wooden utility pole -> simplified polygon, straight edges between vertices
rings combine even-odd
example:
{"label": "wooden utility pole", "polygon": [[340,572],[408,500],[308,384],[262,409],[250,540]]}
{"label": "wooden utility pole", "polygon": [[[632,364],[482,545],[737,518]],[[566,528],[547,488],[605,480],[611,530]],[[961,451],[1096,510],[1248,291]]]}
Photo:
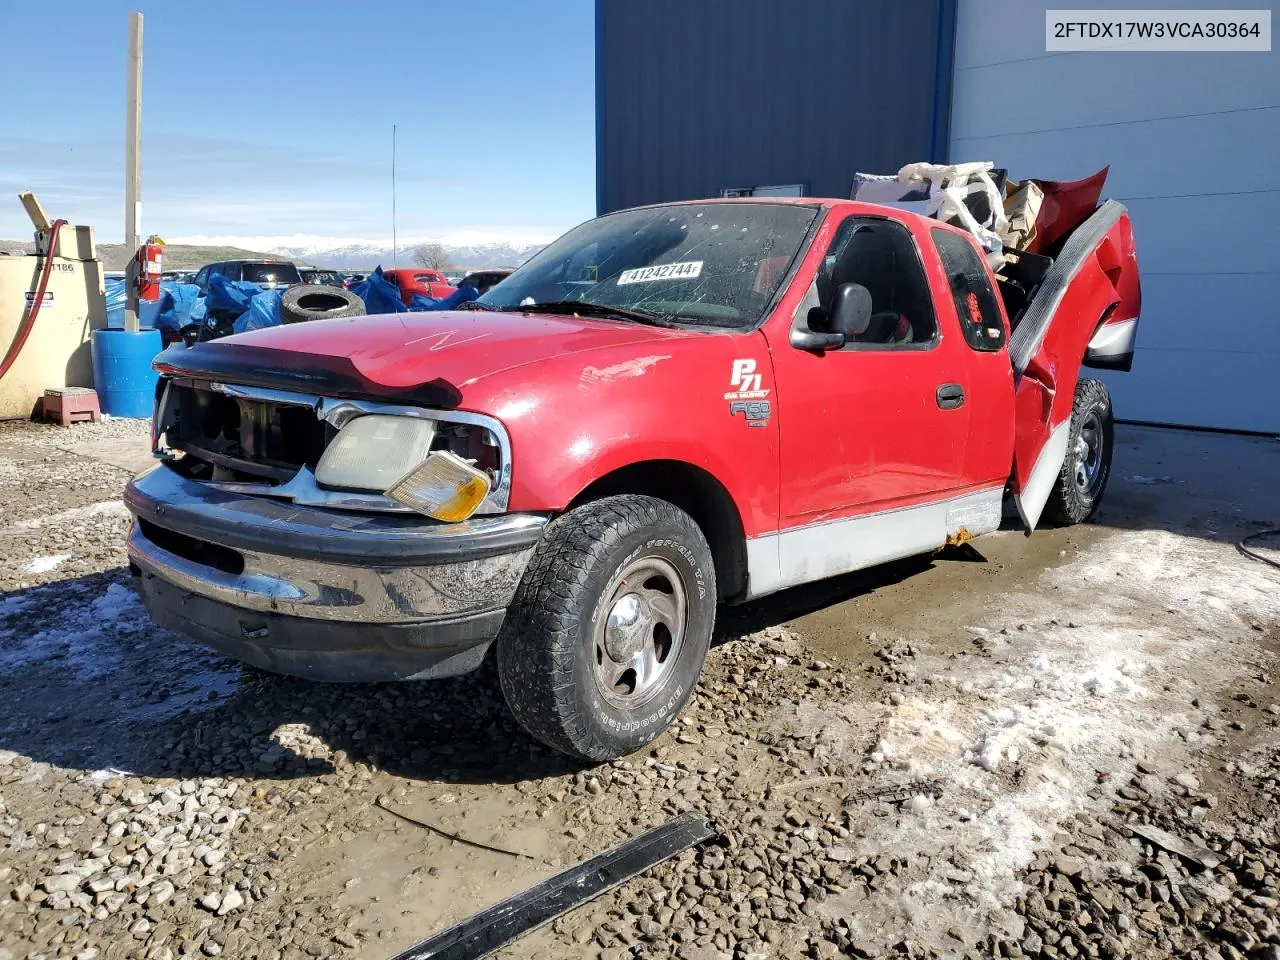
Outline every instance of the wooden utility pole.
{"label": "wooden utility pole", "polygon": [[[142,88],[143,17],[141,12],[131,12],[129,16],[129,43],[126,132],[125,195],[125,250],[131,257],[138,247],[141,216],[140,181],[140,143]],[[139,329],[137,286],[134,272],[131,268],[127,274],[124,329],[136,333]]]}

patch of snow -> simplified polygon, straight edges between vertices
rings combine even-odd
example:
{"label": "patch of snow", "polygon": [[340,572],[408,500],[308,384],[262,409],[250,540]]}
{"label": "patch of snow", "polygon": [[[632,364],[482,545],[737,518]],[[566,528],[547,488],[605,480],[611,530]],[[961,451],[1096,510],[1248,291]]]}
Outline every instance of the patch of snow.
{"label": "patch of snow", "polygon": [[20,568],[20,573],[37,575],[50,572],[72,557],[72,554],[62,554],[38,557],[24,563]]}
{"label": "patch of snow", "polygon": [[64,685],[76,684],[113,691],[112,718],[135,720],[155,719],[214,702],[235,692],[242,674],[238,665],[221,658],[202,645],[154,626],[135,591],[117,582],[100,591],[68,589],[65,585],[37,588],[23,593],[19,603],[0,602],[0,673],[12,678],[27,675],[36,684],[45,670],[57,670]]}
{"label": "patch of snow", "polygon": [[72,508],[45,516],[26,519],[15,523],[2,532],[8,533],[33,530],[47,526],[80,521],[96,517],[109,515],[128,516],[128,510],[120,499],[115,499],[93,503],[85,506]]}
{"label": "patch of snow", "polygon": [[[901,892],[876,891],[852,913],[872,918],[862,932],[868,936],[909,923],[916,934],[942,944],[951,925],[975,931],[997,927],[1015,933],[1021,924],[1010,904],[1023,891],[1018,876],[1076,813],[1109,810],[1110,796],[1089,797],[1098,784],[1124,785],[1141,759],[1176,754],[1183,769],[1213,738],[1189,704],[1253,669],[1261,653],[1250,641],[1249,619],[1280,619],[1280,580],[1263,567],[1244,562],[1229,545],[1160,531],[1120,532],[1088,549],[1069,565],[1046,571],[1028,593],[1000,598],[985,621],[964,629],[1007,642],[986,647],[991,656],[958,658],[924,653],[915,659],[919,676],[932,680],[896,690],[866,753],[870,779],[940,781],[942,794],[933,805],[915,804],[892,820],[873,804],[850,808],[851,844],[859,856],[889,852],[911,862],[926,856],[973,880],[952,884],[936,869]],[[1030,624],[1030,630],[1001,630],[1016,622]],[[1151,609],[1167,611],[1153,622]]]}

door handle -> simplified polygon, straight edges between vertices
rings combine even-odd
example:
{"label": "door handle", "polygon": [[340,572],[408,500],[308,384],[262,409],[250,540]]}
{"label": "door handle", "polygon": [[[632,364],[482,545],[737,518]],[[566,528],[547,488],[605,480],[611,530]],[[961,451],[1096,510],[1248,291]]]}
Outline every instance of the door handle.
{"label": "door handle", "polygon": [[937,406],[941,409],[954,409],[962,406],[965,398],[963,387],[959,384],[953,383],[947,383],[939,386],[936,392],[936,398]]}

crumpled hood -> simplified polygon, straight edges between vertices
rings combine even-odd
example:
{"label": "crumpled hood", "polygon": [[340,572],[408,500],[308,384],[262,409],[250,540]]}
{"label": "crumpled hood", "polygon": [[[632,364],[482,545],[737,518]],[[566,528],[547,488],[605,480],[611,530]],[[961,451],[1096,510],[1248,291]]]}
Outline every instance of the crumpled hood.
{"label": "crumpled hood", "polygon": [[235,383],[272,385],[334,395],[389,396],[398,391],[416,395],[428,383],[451,394],[486,376],[543,359],[626,345],[687,338],[690,332],[604,319],[477,311],[445,311],[377,315],[285,325],[252,331],[189,348],[173,347],[157,357],[156,366],[162,373],[200,375]]}

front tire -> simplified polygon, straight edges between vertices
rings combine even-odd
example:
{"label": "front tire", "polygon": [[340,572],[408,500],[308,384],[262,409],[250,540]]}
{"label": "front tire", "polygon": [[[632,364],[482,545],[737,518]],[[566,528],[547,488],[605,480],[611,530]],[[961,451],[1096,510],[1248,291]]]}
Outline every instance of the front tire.
{"label": "front tire", "polygon": [[1114,444],[1114,427],[1113,412],[1108,390],[1100,380],[1081,377],[1076,388],[1067,452],[1061,472],[1045,508],[1045,515],[1058,525],[1071,525],[1085,522],[1093,517],[1101,503],[1111,470]]}
{"label": "front tire", "polygon": [[687,514],[663,500],[627,495],[604,498],[579,507],[552,522],[539,544],[512,603],[497,642],[497,665],[503,694],[516,720],[532,737],[565,754],[588,761],[606,761],[633,752],[657,737],[687,703],[702,668],[714,625],[716,598],[715,573],[710,549],[699,527]]}

